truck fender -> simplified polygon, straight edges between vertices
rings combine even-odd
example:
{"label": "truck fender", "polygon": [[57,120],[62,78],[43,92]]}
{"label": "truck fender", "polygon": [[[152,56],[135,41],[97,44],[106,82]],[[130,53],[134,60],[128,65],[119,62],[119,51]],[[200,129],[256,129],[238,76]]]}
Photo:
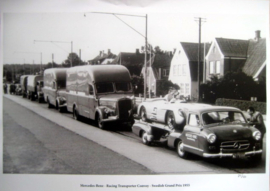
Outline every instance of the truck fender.
{"label": "truck fender", "polygon": [[96,107],[95,112],[95,120],[98,114],[99,116],[100,114],[101,119],[104,119],[103,111],[104,107]]}

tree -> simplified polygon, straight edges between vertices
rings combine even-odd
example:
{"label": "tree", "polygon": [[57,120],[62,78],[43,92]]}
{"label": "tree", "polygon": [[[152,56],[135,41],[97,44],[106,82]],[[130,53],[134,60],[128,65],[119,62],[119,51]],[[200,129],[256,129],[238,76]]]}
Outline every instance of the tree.
{"label": "tree", "polygon": [[[63,67],[71,67],[71,65],[74,66],[83,65],[83,62],[82,61],[76,53],[71,53],[67,56],[69,57],[62,63]],[[72,60],[72,64],[71,62]]]}

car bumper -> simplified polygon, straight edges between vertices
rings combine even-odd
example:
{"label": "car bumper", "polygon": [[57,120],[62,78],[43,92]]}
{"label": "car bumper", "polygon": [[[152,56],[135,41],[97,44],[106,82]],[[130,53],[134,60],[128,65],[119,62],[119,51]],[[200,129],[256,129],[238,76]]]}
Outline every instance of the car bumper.
{"label": "car bumper", "polygon": [[215,154],[209,153],[203,153],[203,157],[208,158],[224,158],[228,157],[233,158],[240,158],[245,157],[252,156],[260,154],[262,154],[262,149],[258,150],[255,150],[246,152],[232,153],[221,153],[223,152],[217,153],[213,153]]}

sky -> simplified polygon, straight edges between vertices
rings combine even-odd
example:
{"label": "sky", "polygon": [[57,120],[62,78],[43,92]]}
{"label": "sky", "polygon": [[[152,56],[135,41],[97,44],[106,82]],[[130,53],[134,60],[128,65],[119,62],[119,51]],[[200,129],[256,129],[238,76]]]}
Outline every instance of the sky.
{"label": "sky", "polygon": [[[3,26],[2,30],[3,60],[3,64],[21,64],[26,63],[45,64],[53,60],[59,64],[63,62],[71,51],[80,54],[83,61],[87,61],[96,57],[101,51],[108,52],[108,48],[113,53],[117,55],[121,52],[133,52],[145,45],[146,23],[146,13],[147,15],[147,37],[148,41],[153,47],[158,46],[165,51],[172,51],[181,42],[198,42],[199,38],[199,24],[197,18],[203,18],[201,30],[201,42],[211,42],[217,37],[248,40],[255,37],[255,31],[260,29],[262,38],[268,37],[268,7],[265,6],[265,1],[231,1],[226,1],[227,3],[203,3],[200,1],[189,1],[190,3],[183,1],[174,4],[172,0],[170,4],[160,1],[149,1],[149,4],[143,2],[136,4],[132,1],[126,1],[122,5],[120,2],[113,4],[106,1],[96,1],[88,6],[83,6],[78,3],[75,9],[65,8],[62,3],[62,9],[57,9],[57,3],[52,9],[33,9],[28,3],[29,11],[26,7],[24,11],[14,8],[10,11],[12,4],[5,2],[6,7],[6,11],[3,11],[2,20]],[[128,14],[136,16],[128,16],[108,14],[101,14],[105,12],[109,13]],[[26,3],[21,5],[27,7]]]}

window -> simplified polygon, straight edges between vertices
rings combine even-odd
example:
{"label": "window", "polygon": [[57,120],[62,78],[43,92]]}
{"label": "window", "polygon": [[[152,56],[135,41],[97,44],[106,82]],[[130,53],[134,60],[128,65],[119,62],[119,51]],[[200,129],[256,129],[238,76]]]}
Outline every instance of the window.
{"label": "window", "polygon": [[125,92],[132,91],[131,84],[127,82],[118,82],[116,83],[115,84],[116,92]]}
{"label": "window", "polygon": [[185,93],[188,94],[189,94],[190,88],[189,83],[186,83],[185,86]]}
{"label": "window", "polygon": [[199,119],[198,115],[194,114],[190,114],[189,119],[189,125],[192,126],[199,126]]}
{"label": "window", "polygon": [[89,85],[89,93],[90,95],[94,95],[94,90],[92,85]]}
{"label": "window", "polygon": [[180,90],[181,94],[184,94],[184,84],[182,82],[180,85]]}
{"label": "window", "polygon": [[180,65],[177,65],[177,75],[178,77],[181,73],[180,72]]}
{"label": "window", "polygon": [[114,92],[113,83],[97,83],[96,86],[97,93],[110,93]]}
{"label": "window", "polygon": [[186,64],[183,64],[182,67],[182,75],[185,76],[186,76]]}
{"label": "window", "polygon": [[176,76],[177,70],[177,65],[174,65],[173,68],[173,75]]}
{"label": "window", "polygon": [[214,62],[212,61],[211,60],[209,65],[210,67],[210,74],[214,74]]}
{"label": "window", "polygon": [[220,74],[220,68],[221,70],[220,66],[221,67],[220,65],[220,61],[216,61],[216,74]]}
{"label": "window", "polygon": [[163,69],[163,76],[167,77],[168,75],[169,77],[169,69]]}
{"label": "window", "polygon": [[216,51],[216,47],[214,45],[213,49],[213,53],[217,52]]}

